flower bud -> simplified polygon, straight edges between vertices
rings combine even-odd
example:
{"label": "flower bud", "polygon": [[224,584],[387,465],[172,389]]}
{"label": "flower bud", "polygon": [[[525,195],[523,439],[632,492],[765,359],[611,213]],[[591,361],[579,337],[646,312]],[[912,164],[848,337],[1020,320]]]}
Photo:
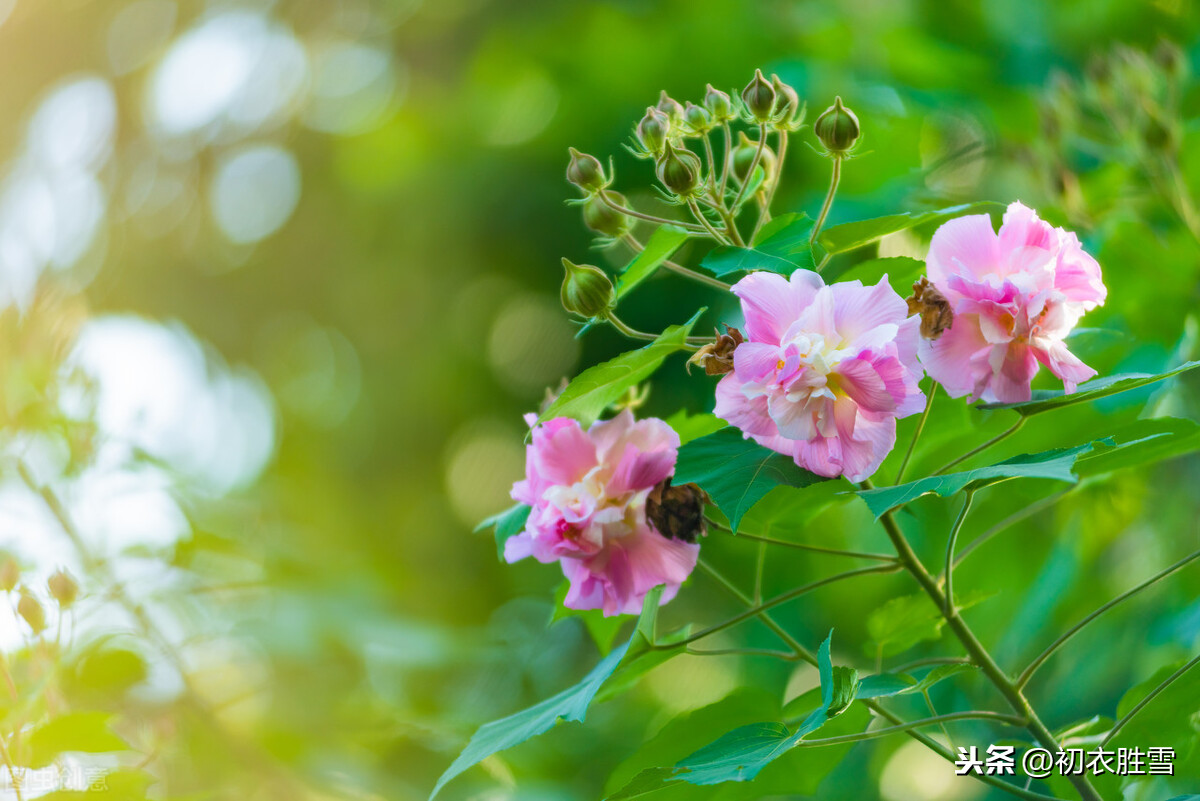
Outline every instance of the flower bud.
{"label": "flower bud", "polygon": [[777,125],[787,126],[792,124],[801,111],[801,103],[798,95],[794,88],[780,80],[778,76],[772,74],[772,86],[776,94],[776,98],[773,119]]}
{"label": "flower bud", "polygon": [[776,93],[771,83],[767,81],[760,70],[756,70],[754,78],[750,82],[743,90],[741,96],[742,100],[753,119],[760,123],[765,123],[771,119],[774,109]]}
{"label": "flower bud", "polygon": [[[596,193],[587,198],[583,203],[583,216],[585,224],[591,231],[615,238],[620,238],[629,232],[632,222],[628,216],[615,209],[604,200],[600,193]],[[607,196],[611,201],[623,207],[627,206],[625,197],[618,192],[608,191]]]}
{"label": "flower bud", "polygon": [[636,128],[636,135],[644,150],[656,157],[661,154],[670,132],[671,123],[667,114],[654,107],[648,107],[644,116],[639,122]]}
{"label": "flower bud", "polygon": [[561,291],[561,303],[567,311],[588,319],[602,315],[612,309],[615,304],[615,295],[613,286],[607,275],[597,267],[589,265],[576,265],[563,257],[562,261],[565,271],[565,276]]}
{"label": "flower bud", "polygon": [[61,568],[49,577],[47,584],[49,593],[62,608],[68,608],[73,605],[78,596],[79,588],[77,583],[68,571]]}
{"label": "flower bud", "polygon": [[17,607],[18,614],[25,620],[35,634],[40,634],[46,627],[44,609],[35,597],[23,588]]}
{"label": "flower bud", "polygon": [[685,197],[694,193],[700,184],[702,169],[700,159],[688,149],[681,147],[674,147],[668,141],[658,162],[656,170],[659,181],[674,194]]}
{"label": "flower bud", "polygon": [[697,136],[702,136],[713,128],[713,116],[703,107],[688,102],[685,107],[683,121],[688,132]]}
{"label": "flower bud", "polygon": [[0,590],[7,592],[11,592],[18,584],[20,577],[20,569],[16,560],[10,555],[5,555],[0,563]]}
{"label": "flower bud", "polygon": [[671,123],[677,123],[682,120],[684,109],[682,105],[667,94],[666,90],[662,90],[659,100],[657,104],[657,109],[666,114]]}
{"label": "flower bud", "polygon": [[581,152],[571,146],[569,150],[571,157],[566,173],[567,180],[589,194],[595,193],[604,187],[607,183],[602,164],[593,156]]}
{"label": "flower bud", "polygon": [[715,88],[708,83],[703,100],[703,105],[712,116],[715,122],[722,123],[731,120],[734,116],[731,99],[728,94]]}
{"label": "flower bud", "polygon": [[848,108],[843,105],[840,97],[836,97],[834,104],[819,116],[814,124],[814,131],[820,141],[829,152],[836,155],[842,155],[851,149],[859,138],[861,131],[857,116]]}
{"label": "flower bud", "polygon": [[[731,156],[731,166],[734,177],[739,183],[744,183],[749,176],[751,167],[758,149],[758,144],[750,140],[744,132],[740,132],[738,142]],[[758,163],[763,168],[765,176],[764,183],[768,185],[774,173],[776,162],[776,153],[768,146],[764,146]]]}

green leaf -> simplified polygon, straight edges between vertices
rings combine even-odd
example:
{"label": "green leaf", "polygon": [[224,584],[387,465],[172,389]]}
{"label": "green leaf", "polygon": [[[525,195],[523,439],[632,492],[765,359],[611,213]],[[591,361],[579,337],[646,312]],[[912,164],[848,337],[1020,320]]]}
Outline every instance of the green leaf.
{"label": "green leaf", "polygon": [[690,331],[705,309],[700,309],[686,324],[670,326],[654,341],[642,348],[628,352],[586,370],[569,383],[564,390],[540,415],[538,423],[560,416],[573,417],[586,426],[596,421],[609,405],[616,401],[629,389],[650,376],[662,363],[667,356],[683,348]]}
{"label": "green leaf", "polygon": [[501,562],[505,561],[504,556],[505,544],[508,539],[524,530],[531,508],[525,504],[518,503],[505,511],[487,518],[479,523],[473,531],[474,534],[492,527],[495,531],[495,539],[498,557]]}
{"label": "green leaf", "polygon": [[491,755],[519,744],[554,727],[560,721],[583,721],[590,703],[602,685],[613,673],[624,657],[632,639],[614,650],[597,665],[580,683],[544,701],[515,714],[484,725],[472,736],[466,747],[439,779],[429,797],[431,801],[447,782]]}
{"label": "green leaf", "polygon": [[735,273],[762,270],[788,275],[802,266],[790,260],[758,250],[733,246],[722,245],[713,249],[702,259],[699,266],[716,276],[721,277]]}
{"label": "green leaf", "polygon": [[680,449],[673,481],[678,484],[695,483],[705,490],[729,520],[732,530],[736,531],[742,516],[774,487],[782,485],[801,487],[828,480],[798,467],[792,459],[745,439],[737,429],[727,428],[691,442]]}
{"label": "green leaf", "polygon": [[663,225],[656,229],[647,242],[644,249],[631,261],[619,275],[615,288],[617,299],[622,298],[644,280],[654,273],[688,238],[688,232],[681,228],[671,225]]}
{"label": "green leaf", "polygon": [[105,753],[128,750],[128,745],[109,729],[110,714],[105,712],[85,711],[62,715],[35,729],[29,736],[30,761],[28,767],[42,768],[52,764],[59,755],[72,752]]}
{"label": "green leaf", "polygon": [[690,414],[681,409],[664,420],[673,428],[680,437],[681,445],[728,427],[727,422],[710,413]]}
{"label": "green leaf", "polygon": [[[918,593],[892,599],[872,611],[867,619],[867,630],[872,642],[864,645],[864,651],[869,655],[892,656],[906,651],[920,642],[939,639],[946,620],[925,594]],[[989,598],[991,594],[980,591],[973,591],[956,599],[959,610],[969,608]],[[946,676],[939,674],[935,682]],[[912,691],[923,689],[914,685]],[[952,675],[955,671],[949,671],[945,675]]]}
{"label": "green leaf", "polygon": [[628,799],[637,798],[662,789],[667,786],[678,783],[673,780],[676,774],[682,772],[682,768],[672,767],[653,767],[644,769],[640,772],[616,793],[605,797],[605,801],[624,801]]}
{"label": "green leaf", "polygon": [[964,663],[953,663],[935,667],[919,680],[906,673],[895,674],[887,673],[876,674],[862,679],[858,688],[857,698],[869,698],[886,697],[923,692],[939,682],[959,673],[976,670],[977,666]]}
{"label": "green leaf", "polygon": [[817,240],[828,254],[837,254],[853,250],[876,241],[890,234],[927,224],[944,222],[953,218],[976,212],[988,212],[1004,208],[1003,204],[990,201],[974,202],[933,211],[898,214],[833,226],[822,231]]}
{"label": "green leaf", "polygon": [[804,269],[815,269],[810,244],[810,237],[814,222],[805,213],[789,213],[774,218],[761,229],[753,244],[754,249],[770,255],[780,257]]}
{"label": "green leaf", "polygon": [[912,284],[918,280],[925,270],[925,262],[909,257],[887,257],[868,260],[839,269],[840,263],[834,263],[821,272],[825,282],[860,280],[865,285],[874,285],[886,274],[893,289],[904,298],[912,292]]}
{"label": "green leaf", "polygon": [[638,618],[635,631],[645,646],[653,646],[657,640],[657,616],[662,595],[665,585],[657,585],[650,590],[644,598],[642,610]]}
{"label": "green leaf", "polygon": [[554,611],[551,618],[551,623],[570,618],[577,618],[581,620],[585,628],[602,655],[610,654],[616,639],[627,619],[624,615],[605,616],[600,609],[577,610],[566,607],[564,602],[570,586],[569,581],[563,580],[557,589],[554,601]]}
{"label": "green leaf", "polygon": [[1096,475],[1158,462],[1200,450],[1200,425],[1189,419],[1164,417],[1140,420],[1115,432],[1112,437],[1120,443],[1116,448],[1098,448],[1092,453],[1077,460],[1076,473],[1081,477]]}
{"label": "green leaf", "polygon": [[[925,478],[895,486],[856,491],[877,518],[928,493],[948,497],[969,487],[975,489],[1009,479],[1026,477],[1050,479],[1074,483],[1078,479],[1073,471],[1076,461],[1080,456],[1091,452],[1098,443],[1089,443],[1072,448],[1057,449],[1034,454],[1023,454],[990,466]],[[1109,445],[1115,444],[1111,440],[1101,441]]]}
{"label": "green leaf", "polygon": [[1112,375],[1094,379],[1079,385],[1074,393],[1066,394],[1061,390],[1039,390],[1034,392],[1031,400],[1017,403],[993,403],[978,405],[979,409],[1011,409],[1024,416],[1030,416],[1055,409],[1087,402],[1145,386],[1192,370],[1200,366],[1200,360],[1194,360],[1161,374],[1132,373]]}

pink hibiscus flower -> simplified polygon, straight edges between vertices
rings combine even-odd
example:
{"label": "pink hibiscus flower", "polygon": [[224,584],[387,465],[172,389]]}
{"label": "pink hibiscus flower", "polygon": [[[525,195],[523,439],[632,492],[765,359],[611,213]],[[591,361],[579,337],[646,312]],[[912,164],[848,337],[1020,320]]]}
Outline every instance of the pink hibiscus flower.
{"label": "pink hibiscus flower", "polygon": [[746,341],[734,350],[734,370],[717,384],[715,413],[761,444],[793,458],[798,465],[821,476],[843,476],[858,482],[872,475],[895,444],[896,419],[922,410],[925,398],[917,386],[921,373],[916,360],[919,318],[907,318],[907,305],[884,278],[874,286],[863,286],[858,280],[826,286],[818,273],[800,269],[787,278],[768,272],[752,272],[733,287],[744,312]]}
{"label": "pink hibiscus flower", "polygon": [[937,340],[923,341],[918,355],[927,372],[954,397],[969,396],[991,402],[1021,402],[1031,398],[1031,383],[1041,364],[1062,380],[1067,393],[1097,373],[1069,352],[1064,340],[1085,312],[1103,304],[1107,293],[1097,261],[1084,252],[1075,234],[1045,223],[1029,208],[1016,201],[1007,208],[998,236],[988,215],[965,216],[945,223],[934,233],[927,261],[928,278],[948,299],[954,314],[953,324]]}
{"label": "pink hibiscus flower", "polygon": [[[607,615],[639,613],[645,594],[655,586],[665,585],[662,602],[670,600],[697,564],[699,544],[661,535],[647,518],[647,497],[673,475],[680,439],[672,428],[658,418],[635,421],[629,409],[610,420],[595,423],[585,432],[573,418],[556,418],[534,428],[527,452],[526,479],[513,484],[512,498],[533,508],[524,531],[506,540],[505,557],[509,563],[531,556],[544,563],[559,561],[570,586],[564,605],[576,609],[600,608]],[[532,425],[536,418],[531,415],[525,419]]]}

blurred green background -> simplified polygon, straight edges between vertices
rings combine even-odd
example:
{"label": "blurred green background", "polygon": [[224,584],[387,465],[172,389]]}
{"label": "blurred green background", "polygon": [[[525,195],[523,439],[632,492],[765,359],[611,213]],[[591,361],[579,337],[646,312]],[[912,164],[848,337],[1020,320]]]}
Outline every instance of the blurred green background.
{"label": "blurred green background", "polygon": [[[17,693],[4,702],[5,739],[17,762],[46,722],[94,711],[131,749],[63,758],[76,790],[111,769],[119,797],[422,799],[477,725],[558,692],[599,658],[578,618],[549,624],[558,577],[554,566],[498,564],[490,535],[470,533],[480,519],[503,508],[524,463],[522,419],[560,379],[628,347],[608,329],[579,339],[557,300],[561,256],[619,269],[628,253],[592,250],[563,176],[568,145],[616,161],[617,189],[652,210],[651,170],[620,147],[659,90],[698,102],[707,81],[733,92],[759,67],[794,85],[814,116],[840,94],[862,119],[864,155],[849,164],[831,222],[985,199],[1023,201],[1078,232],[1103,266],[1111,297],[1073,348],[1102,372],[1160,369],[1197,354],[1198,246],[1180,197],[1200,182],[1195,84],[1180,75],[1195,54],[1200,23],[1188,2],[707,2],[488,2],[484,0],[121,0],[0,0],[0,287],[4,399],[0,542],[21,566],[21,584],[46,608],[50,626],[40,638],[15,618],[2,626]],[[1005,665],[1022,665],[1064,625],[1198,545],[1194,458],[1082,488],[987,546],[957,582],[998,594],[970,616]],[[629,777],[643,741],[673,754],[671,720],[747,686],[787,701],[815,684],[812,672],[769,660],[680,657],[655,670],[631,693],[456,780],[446,799],[597,799]],[[1137,600],[1080,639],[1041,674],[1033,692],[1053,727],[1114,710],[1123,691],[1194,648],[1200,625],[1194,572]],[[858,746],[820,786],[821,799],[982,798],[982,786],[955,780],[946,764],[899,739]],[[835,626],[838,659],[871,670],[864,615],[882,601],[913,590],[898,576],[806,597],[780,616],[812,648]],[[1149,409],[1196,417],[1195,387],[1177,386],[1031,424],[1011,452],[1076,443],[1097,425],[1125,426]],[[710,305],[700,328],[738,316],[730,303],[670,275],[651,280],[622,309],[633,326],[653,331]],[[1006,422],[944,403],[916,468],[929,469]],[[828,164],[805,146],[792,149],[774,209],[816,212],[828,182]],[[796,536],[875,549],[887,547],[862,508],[840,503],[797,529]],[[709,410],[712,381],[685,374],[677,357],[657,376],[645,414]],[[663,614],[671,622],[716,620],[734,608],[698,575]],[[967,537],[1051,489],[1013,484],[984,498]],[[792,556],[772,561],[765,590],[778,591],[840,567]],[[923,501],[904,523],[923,552],[937,553],[948,511]],[[84,595],[61,625],[44,581],[61,564],[77,576]],[[710,536],[709,560],[749,575],[758,550]],[[736,797],[798,798],[797,765]],[[32,487],[51,487],[77,528],[73,542]],[[941,699],[948,708],[996,700],[970,682]],[[886,240],[887,253],[921,253],[920,237]],[[1185,63],[1163,64],[1163,36],[1181,46]],[[949,643],[927,643],[907,657],[957,653]],[[764,632],[749,626],[740,642],[770,646]],[[1174,786],[1161,782],[1136,798],[1165,798]],[[96,722],[69,717],[78,734]],[[961,730],[983,746],[989,732]]]}

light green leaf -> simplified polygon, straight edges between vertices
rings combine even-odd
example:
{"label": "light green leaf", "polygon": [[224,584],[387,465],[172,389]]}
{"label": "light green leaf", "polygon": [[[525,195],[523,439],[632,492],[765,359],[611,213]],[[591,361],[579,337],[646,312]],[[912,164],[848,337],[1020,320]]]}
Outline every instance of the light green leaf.
{"label": "light green leaf", "polygon": [[673,428],[680,437],[681,445],[728,427],[728,423],[710,413],[690,414],[681,409],[664,420]]}
{"label": "light green leaf", "polygon": [[540,415],[538,423],[560,416],[573,417],[586,426],[596,421],[610,404],[616,401],[629,389],[650,376],[662,363],[667,356],[683,348],[692,328],[705,309],[700,309],[686,324],[670,326],[654,341],[642,348],[628,352],[586,370],[569,383],[564,390]]}
{"label": "light green leaf", "polygon": [[923,692],[943,680],[959,673],[976,670],[977,666],[964,663],[953,663],[935,667],[919,680],[907,673],[882,673],[863,678],[859,684],[857,698],[869,698],[886,697]]}
{"label": "light green leaf", "polygon": [[804,269],[815,269],[810,244],[810,237],[814,222],[805,213],[789,213],[774,218],[761,229],[753,244],[754,249],[786,260]]}
{"label": "light green leaf", "polygon": [[638,798],[662,789],[667,786],[679,783],[673,780],[676,774],[682,772],[682,768],[674,767],[650,767],[642,770],[616,793],[605,797],[605,801],[625,801],[629,799]]}
{"label": "light green leaf", "polygon": [[[968,487],[977,488],[1009,479],[1027,477],[1073,482],[1078,480],[1073,470],[1077,458],[1092,451],[1097,443],[1090,443],[1079,446],[1017,456],[994,465],[937,476],[932,476],[895,486],[856,491],[877,518],[926,494],[948,497]],[[1108,439],[1107,444],[1112,445],[1113,441]]]}
{"label": "light green leaf", "polygon": [[128,750],[128,744],[109,729],[110,713],[96,711],[72,712],[60,716],[35,729],[29,736],[28,744],[30,756],[28,768],[42,768],[52,764],[61,754],[76,752],[93,753],[106,753]]}
{"label": "light green leaf", "polygon": [[[867,619],[867,630],[872,642],[864,644],[864,652],[872,656],[892,656],[908,650],[920,642],[939,639],[946,620],[925,594],[918,593],[892,599],[872,611]],[[991,594],[973,590],[962,597],[956,598],[956,604],[960,610],[969,608],[989,598]],[[935,681],[945,677],[940,674]],[[914,684],[913,691],[919,688]]]}
{"label": "light green leaf", "polygon": [[934,211],[906,213],[853,222],[827,228],[820,233],[818,241],[828,254],[837,254],[853,250],[876,241],[890,234],[927,224],[938,223],[971,213],[985,213],[1005,208],[1003,204],[990,201],[983,201],[955,206]]}
{"label": "light green leaf", "polygon": [[473,531],[474,534],[489,528],[494,528],[497,554],[500,561],[504,561],[505,544],[508,539],[524,530],[531,508],[525,504],[518,503],[505,511],[487,518],[479,523]]}
{"label": "light green leaf", "polygon": [[721,277],[735,273],[762,270],[788,275],[801,267],[793,261],[758,250],[733,246],[718,246],[709,252],[701,261],[699,266],[716,276]]}
{"label": "light green leaf", "polygon": [[638,618],[635,631],[644,646],[653,646],[657,640],[657,616],[662,595],[665,585],[659,585],[652,588],[645,596],[642,610]]}
{"label": "light green leaf", "polygon": [[576,685],[540,703],[505,718],[483,725],[472,737],[463,751],[439,779],[430,796],[431,801],[450,780],[490,756],[519,744],[554,727],[560,721],[582,721],[592,700],[600,688],[616,669],[625,655],[632,640],[616,648]]}
{"label": "light green leaf", "polygon": [[741,432],[733,428],[726,428],[691,442],[680,449],[673,481],[678,484],[695,483],[705,490],[730,521],[731,528],[736,531],[742,516],[774,487],[781,485],[801,487],[828,480],[798,467],[793,460],[743,438]]}
{"label": "light green leaf", "polygon": [[1066,394],[1061,390],[1039,390],[1034,392],[1031,400],[1017,403],[992,403],[979,405],[979,409],[1011,409],[1024,416],[1030,416],[1047,411],[1090,401],[1135,389],[1190,371],[1200,366],[1200,360],[1194,360],[1161,374],[1145,374],[1139,373],[1119,374],[1097,378],[1079,385],[1074,393]]}
{"label": "light green leaf", "polygon": [[917,259],[906,257],[886,257],[863,261],[839,270],[840,263],[833,263],[821,273],[826,283],[859,280],[865,285],[874,285],[886,274],[893,289],[902,297],[906,297],[911,293],[913,285],[925,271],[925,263]]}
{"label": "light green leaf", "polygon": [[606,655],[611,652],[617,637],[627,620],[627,617],[616,615],[606,617],[600,609],[577,610],[566,607],[564,603],[570,584],[565,578],[560,584],[555,594],[554,609],[551,619],[551,623],[570,618],[577,618],[581,621],[602,655]]}
{"label": "light green leaf", "polygon": [[1092,453],[1077,460],[1075,472],[1081,477],[1091,476],[1158,462],[1200,450],[1200,425],[1189,419],[1164,417],[1140,420],[1115,432],[1112,437],[1120,443],[1116,448],[1098,448]]}
{"label": "light green leaf", "polygon": [[618,277],[615,289],[617,298],[623,298],[639,284],[655,272],[688,238],[688,232],[681,228],[671,225],[662,225],[654,231],[644,248],[625,268]]}

